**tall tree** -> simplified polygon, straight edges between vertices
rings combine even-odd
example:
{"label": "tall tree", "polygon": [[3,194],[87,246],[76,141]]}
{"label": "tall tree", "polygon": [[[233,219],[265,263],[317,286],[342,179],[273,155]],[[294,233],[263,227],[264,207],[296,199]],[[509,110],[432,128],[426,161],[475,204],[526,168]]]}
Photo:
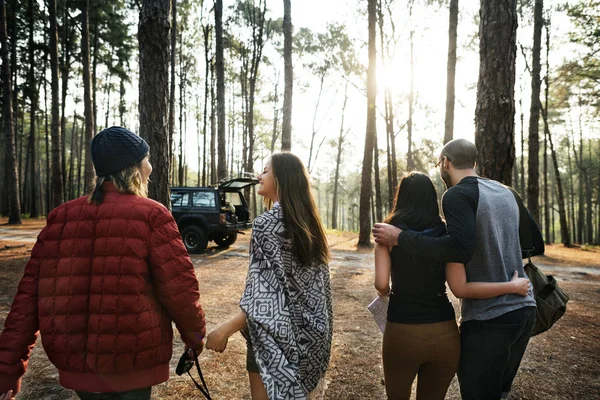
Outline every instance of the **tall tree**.
{"label": "tall tree", "polygon": [[344,142],[348,131],[345,131],[344,122],[348,96],[347,91],[348,87],[348,83],[346,83],[344,93],[344,99],[341,114],[341,120],[339,136],[337,143],[336,164],[334,176],[334,181],[332,206],[331,229],[338,229],[338,195],[340,171],[340,167]]}
{"label": "tall tree", "polygon": [[534,27],[532,57],[531,84],[531,100],[529,124],[529,134],[528,143],[529,147],[528,162],[527,203],[528,209],[536,221],[540,221],[539,192],[539,138],[540,90],[541,82],[540,78],[541,64],[541,37],[543,22],[543,0],[535,0],[534,13]]}
{"label": "tall tree", "polygon": [[545,134],[548,140],[550,146],[551,156],[553,163],[557,186],[558,196],[559,216],[561,236],[561,241],[565,247],[571,247],[572,244],[568,227],[565,206],[565,201],[562,183],[558,163],[556,151],[552,139],[548,124],[547,111],[541,108],[541,103],[538,105],[541,109],[544,122]]}
{"label": "tall tree", "polygon": [[19,194],[20,193],[17,173],[15,137],[13,120],[12,91],[12,87],[10,66],[8,50],[7,25],[6,20],[6,4],[5,0],[1,0],[0,8],[0,39],[2,64],[1,69],[2,95],[2,131],[5,137],[5,143],[6,187],[8,194],[8,198],[9,224],[21,224],[21,214]]}
{"label": "tall tree", "polygon": [[82,43],[81,48],[81,58],[83,73],[84,99],[85,135],[85,139],[82,146],[85,150],[84,185],[84,191],[91,189],[92,184],[94,177],[94,171],[89,146],[94,135],[95,124],[94,119],[95,119],[92,99],[91,78],[90,53],[89,26],[89,0],[81,0],[82,11],[81,15],[82,21],[81,39]]}
{"label": "tall tree", "polygon": [[227,174],[226,149],[226,139],[225,100],[225,75],[224,56],[223,33],[223,0],[215,0],[215,6],[214,10],[215,16],[215,63],[217,81],[216,85],[217,89],[217,124],[218,128],[217,137],[218,156],[217,177],[218,180],[224,179]]}
{"label": "tall tree", "polygon": [[359,213],[360,217],[360,225],[358,247],[370,247],[371,219],[372,175],[373,165],[373,145],[376,128],[376,96],[377,92],[376,79],[376,22],[377,0],[368,0],[368,49],[369,61],[367,73],[367,122],[361,180],[360,201]]}
{"label": "tall tree", "polygon": [[169,149],[171,145],[168,139],[167,121],[168,115],[168,82],[171,20],[170,22],[171,0],[142,0],[138,29],[139,45],[140,82],[139,87],[139,129],[150,146],[153,156],[153,171],[150,178],[149,197],[158,201],[170,209],[169,180]]}
{"label": "tall tree", "polygon": [[[414,93],[414,30],[411,26],[411,30],[409,35],[410,55],[410,75],[408,101],[408,106],[407,135],[408,148],[407,149],[407,170],[410,171],[415,168],[415,164],[413,152],[413,125],[414,103],[415,98]],[[412,8],[413,2],[411,1],[409,6],[410,10],[409,12],[412,17]]]}
{"label": "tall tree", "polygon": [[61,135],[59,113],[59,73],[58,50],[58,34],[57,23],[56,0],[49,0],[49,7],[50,30],[49,34],[51,78],[51,96],[52,100],[51,109],[51,137],[52,143],[51,202],[50,207],[55,208],[64,202],[64,196],[61,145]]}
{"label": "tall tree", "polygon": [[291,17],[291,0],[283,0],[284,6],[283,31],[284,39],[284,91],[283,110],[282,133],[282,151],[291,150],[291,131],[293,82],[292,46],[292,37],[293,29]]}
{"label": "tall tree", "polygon": [[445,125],[444,144],[453,139],[454,118],[455,98],[455,89],[456,67],[457,55],[456,57],[457,45],[458,6],[459,0],[450,0],[449,13],[449,32],[447,70],[446,104]]}
{"label": "tall tree", "polygon": [[175,124],[175,114],[176,72],[177,34],[177,0],[172,0],[172,22],[171,37],[170,60],[170,79],[169,102],[168,131],[169,153],[169,159],[171,168],[174,168],[173,147]]}
{"label": "tall tree", "polygon": [[28,48],[29,60],[29,64],[27,80],[27,90],[29,94],[30,106],[29,129],[29,133],[26,162],[25,190],[27,194],[26,201],[26,205],[31,217],[35,218],[39,216],[38,200],[39,194],[37,181],[38,177],[39,165],[36,161],[37,148],[36,133],[36,126],[38,102],[38,88],[36,84],[36,76],[35,71],[36,59],[35,54],[36,44],[34,40],[35,32],[35,8],[38,4],[32,0],[29,0],[27,15],[29,30]]}
{"label": "tall tree", "polygon": [[479,175],[511,185],[511,171],[515,156],[514,139],[514,115],[515,111],[514,98],[517,18],[516,7],[516,0],[480,0],[480,25],[479,29],[480,45],[480,62],[475,119],[475,142],[479,151],[477,162]]}

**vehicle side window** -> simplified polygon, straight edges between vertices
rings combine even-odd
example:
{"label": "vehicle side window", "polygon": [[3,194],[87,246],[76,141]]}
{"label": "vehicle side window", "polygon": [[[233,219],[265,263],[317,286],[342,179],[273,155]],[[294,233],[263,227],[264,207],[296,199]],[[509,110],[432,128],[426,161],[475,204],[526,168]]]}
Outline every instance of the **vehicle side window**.
{"label": "vehicle side window", "polygon": [[192,193],[192,207],[215,207],[216,203],[215,194],[214,192],[206,192],[202,191],[200,192],[196,192]]}
{"label": "vehicle side window", "polygon": [[189,194],[187,193],[180,193],[174,192],[176,193],[171,193],[171,203],[173,207],[187,207],[189,203]]}
{"label": "vehicle side window", "polygon": [[239,192],[225,192],[225,201],[232,205],[236,207],[241,206],[243,205],[240,194]]}

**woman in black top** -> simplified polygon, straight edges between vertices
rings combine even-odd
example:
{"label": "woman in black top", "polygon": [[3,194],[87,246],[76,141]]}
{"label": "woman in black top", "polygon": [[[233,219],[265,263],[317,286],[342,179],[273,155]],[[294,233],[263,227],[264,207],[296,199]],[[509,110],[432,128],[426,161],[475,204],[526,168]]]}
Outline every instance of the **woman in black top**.
{"label": "woman in black top", "polygon": [[[383,362],[386,390],[389,399],[410,399],[412,384],[418,374],[417,399],[429,400],[444,399],[448,388],[457,369],[460,355],[460,340],[453,307],[446,294],[445,266],[443,262],[409,253],[397,246],[391,248],[376,243],[375,252],[375,287],[381,296],[390,296],[386,326],[383,341]],[[397,190],[393,212],[386,218],[385,222],[422,235],[438,237],[446,234],[446,227],[440,216],[436,191],[429,177],[423,173],[411,172],[403,178]],[[527,280],[514,277],[510,285],[497,283],[494,291],[489,291],[489,283],[484,297],[493,297],[498,295],[497,291],[514,292],[518,286],[527,289]],[[463,287],[476,292],[486,283],[462,282]],[[390,276],[392,285],[390,290]]]}

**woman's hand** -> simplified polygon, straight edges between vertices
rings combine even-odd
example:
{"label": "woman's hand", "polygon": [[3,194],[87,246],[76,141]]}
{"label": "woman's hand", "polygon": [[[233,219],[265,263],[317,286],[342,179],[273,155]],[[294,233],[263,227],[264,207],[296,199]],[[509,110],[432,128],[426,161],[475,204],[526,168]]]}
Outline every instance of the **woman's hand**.
{"label": "woman's hand", "polygon": [[1,394],[0,395],[0,400],[9,400],[13,398],[12,395],[12,390],[9,390],[8,392]]}
{"label": "woman's hand", "polygon": [[221,353],[226,349],[228,342],[229,336],[226,331],[225,327],[223,325],[210,332],[207,337],[206,346],[207,349],[215,351]]}
{"label": "woman's hand", "polygon": [[518,277],[518,273],[519,272],[515,271],[511,280],[512,285],[513,283],[514,289],[514,293],[517,294],[521,296],[526,296],[529,290],[531,285],[530,281],[526,278],[522,278]]}

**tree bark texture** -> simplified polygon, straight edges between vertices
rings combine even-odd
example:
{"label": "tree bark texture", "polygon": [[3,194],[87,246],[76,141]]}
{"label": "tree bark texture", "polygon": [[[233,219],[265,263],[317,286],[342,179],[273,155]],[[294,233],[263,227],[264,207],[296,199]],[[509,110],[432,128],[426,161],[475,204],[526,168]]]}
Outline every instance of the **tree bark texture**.
{"label": "tree bark texture", "polygon": [[138,31],[140,55],[139,114],[140,118],[139,125],[141,134],[149,144],[152,154],[153,171],[150,178],[149,197],[156,200],[170,209],[169,165],[170,167],[169,152],[172,144],[169,142],[167,125],[168,111],[168,87],[170,45],[169,41],[171,25],[170,19],[171,5],[171,0],[143,0],[140,14]]}
{"label": "tree bark texture", "polygon": [[457,53],[457,36],[458,14],[458,6],[459,0],[450,0],[449,13],[449,31],[448,36],[449,40],[448,45],[447,74],[446,101],[445,128],[444,139],[444,144],[453,139],[454,118],[455,100],[455,86]]}
{"label": "tree bark texture", "polygon": [[284,6],[283,32],[284,38],[284,90],[282,132],[282,151],[291,151],[291,132],[292,128],[291,124],[292,116],[293,75],[292,52],[292,37],[293,29],[291,17],[291,0],[283,0]]}
{"label": "tree bark texture", "polygon": [[12,108],[12,86],[8,47],[6,16],[6,7],[5,0],[1,0],[0,8],[0,39],[2,64],[1,68],[2,96],[3,100],[2,105],[2,131],[5,137],[5,143],[6,189],[8,193],[8,225],[21,224],[21,212],[19,194],[20,192],[17,172],[16,155],[16,147]]}
{"label": "tree bark texture", "polygon": [[529,134],[528,143],[529,147],[528,162],[527,204],[527,207],[536,221],[540,222],[539,191],[539,158],[540,142],[539,138],[540,90],[541,82],[540,78],[541,64],[541,37],[543,22],[543,0],[535,0],[534,11],[534,27],[532,57],[531,84],[531,100],[529,124]]}
{"label": "tree bark texture", "polygon": [[175,118],[175,109],[176,75],[175,71],[177,43],[177,0],[172,0],[172,22],[171,37],[170,60],[170,78],[169,101],[168,132],[169,156],[170,168],[174,167],[173,149],[172,147],[174,138]]}
{"label": "tree bark texture", "polygon": [[49,0],[49,7],[50,30],[49,34],[50,56],[51,78],[51,146],[52,157],[51,186],[51,202],[48,209],[52,209],[62,204],[64,200],[63,175],[61,147],[62,142],[59,109],[59,73],[58,50],[58,35],[56,5],[56,0]]}
{"label": "tree bark texture", "polygon": [[368,45],[369,63],[367,73],[367,121],[361,181],[359,216],[360,223],[358,247],[369,247],[372,245],[370,240],[371,228],[371,205],[372,189],[373,151],[373,145],[376,128],[376,95],[377,91],[376,80],[376,14],[377,0],[368,0]]}
{"label": "tree bark texture", "polygon": [[514,115],[515,111],[514,98],[517,18],[516,7],[516,0],[481,0],[479,37],[480,41],[480,66],[477,90],[477,101],[475,117],[476,130],[475,135],[475,141],[479,152],[477,160],[478,173],[482,176],[510,185],[512,176],[511,171],[515,156],[514,139]]}
{"label": "tree bark texture", "polygon": [[38,206],[38,200],[39,194],[37,182],[39,171],[39,165],[36,161],[37,148],[36,133],[36,124],[38,104],[38,88],[36,84],[35,73],[35,63],[34,20],[34,0],[29,0],[28,12],[29,34],[28,46],[29,56],[28,85],[30,104],[30,118],[29,116],[30,128],[28,146],[28,173],[26,177],[27,186],[29,211],[32,218],[37,218],[40,214]]}
{"label": "tree bark texture", "polygon": [[[547,118],[547,111],[542,109],[542,116],[544,121],[545,133],[549,143],[553,163],[557,186],[558,194],[559,216],[561,235],[561,241],[565,247],[571,247],[571,242],[569,230],[567,222],[564,193],[557,159],[557,155],[554,147],[551,134],[549,128]],[[537,105],[541,108],[541,102]]]}
{"label": "tree bark texture", "polygon": [[343,106],[341,116],[341,122],[339,136],[337,146],[336,165],[334,177],[333,197],[332,202],[332,208],[331,229],[338,229],[338,198],[339,176],[340,166],[342,157],[342,153],[345,136],[344,131],[344,126],[345,112],[347,104],[348,97],[347,93],[348,83],[346,83]]}
{"label": "tree bark texture", "polygon": [[215,38],[216,42],[215,49],[215,54],[217,85],[217,125],[218,129],[217,134],[218,159],[217,174],[217,180],[225,179],[227,174],[226,149],[226,125],[225,110],[226,106],[225,101],[225,75],[224,56],[223,33],[223,23],[222,19],[223,7],[223,0],[216,0],[214,9],[215,17]]}
{"label": "tree bark texture", "polygon": [[84,186],[83,191],[86,192],[92,188],[92,184],[94,177],[94,170],[89,146],[94,135],[94,114],[92,101],[91,82],[90,59],[89,21],[89,0],[82,0],[82,15],[81,52],[83,75],[84,97],[85,135],[85,139],[81,146],[85,149]]}

